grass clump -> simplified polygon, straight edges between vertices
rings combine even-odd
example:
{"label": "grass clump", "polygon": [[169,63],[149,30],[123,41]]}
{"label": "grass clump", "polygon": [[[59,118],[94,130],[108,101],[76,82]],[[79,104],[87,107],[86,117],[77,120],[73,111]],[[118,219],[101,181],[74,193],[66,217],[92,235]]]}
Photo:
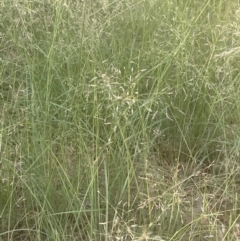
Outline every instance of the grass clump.
{"label": "grass clump", "polygon": [[3,0],[0,4],[0,47],[0,95],[1,128],[0,137],[1,158],[0,217],[0,240],[175,240],[239,240],[239,109],[239,72],[237,63],[239,58],[239,4],[234,1],[185,1],[181,3],[175,0],[155,1],[109,1],[105,0],[89,1],[54,0],[34,1]]}

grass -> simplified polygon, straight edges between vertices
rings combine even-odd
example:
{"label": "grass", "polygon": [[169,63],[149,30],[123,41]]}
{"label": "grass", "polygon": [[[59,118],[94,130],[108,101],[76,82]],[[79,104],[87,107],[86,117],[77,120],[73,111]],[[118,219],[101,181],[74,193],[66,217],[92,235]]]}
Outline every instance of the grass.
{"label": "grass", "polygon": [[240,205],[239,201],[240,165],[239,157],[240,143],[239,119],[240,115],[239,60],[239,24],[240,2],[231,0],[178,1],[174,0],[155,1],[151,0],[100,0],[90,1],[54,0],[34,1],[3,0],[0,4],[1,23],[0,28],[0,111],[1,115],[0,130],[1,169],[0,178],[0,240],[46,240],[50,241],[79,240],[186,240],[240,240]]}

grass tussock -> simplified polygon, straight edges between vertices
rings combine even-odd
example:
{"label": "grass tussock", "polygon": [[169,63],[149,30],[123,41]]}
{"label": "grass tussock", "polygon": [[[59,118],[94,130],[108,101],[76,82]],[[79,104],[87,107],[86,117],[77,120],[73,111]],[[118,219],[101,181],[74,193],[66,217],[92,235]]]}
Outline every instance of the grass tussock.
{"label": "grass tussock", "polygon": [[202,1],[106,0],[84,1],[60,0],[29,1],[3,0],[0,4],[0,111],[1,115],[0,128],[0,240],[36,240],[40,241],[97,240],[180,240],[184,241],[217,240],[240,240],[240,198],[240,162],[239,158],[240,142],[239,120],[240,116],[239,60],[240,54],[240,6],[238,1]]}

